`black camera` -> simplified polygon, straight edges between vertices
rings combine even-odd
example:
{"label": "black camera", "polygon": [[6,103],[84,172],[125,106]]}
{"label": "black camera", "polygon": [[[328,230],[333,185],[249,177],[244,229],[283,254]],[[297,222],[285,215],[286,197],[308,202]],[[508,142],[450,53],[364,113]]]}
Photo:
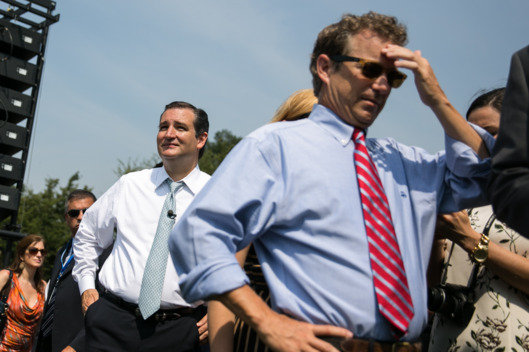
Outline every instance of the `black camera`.
{"label": "black camera", "polygon": [[472,291],[469,287],[451,284],[442,284],[429,289],[428,292],[428,309],[441,315],[461,326],[467,326],[473,315],[475,309],[473,295],[474,295]]}

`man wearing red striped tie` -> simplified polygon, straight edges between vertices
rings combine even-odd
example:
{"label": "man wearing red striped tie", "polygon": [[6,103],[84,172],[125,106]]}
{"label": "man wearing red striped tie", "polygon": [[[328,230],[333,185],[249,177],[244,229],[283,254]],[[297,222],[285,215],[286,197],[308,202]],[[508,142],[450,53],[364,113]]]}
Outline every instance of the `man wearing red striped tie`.
{"label": "man wearing red striped tie", "polygon": [[[437,214],[485,203],[484,191],[490,169],[489,151],[495,141],[486,131],[468,124],[449,102],[426,59],[419,52],[406,49],[407,36],[405,28],[393,17],[371,12],[361,16],[344,15],[340,21],[323,29],[316,40],[310,67],[318,101],[308,119],[265,126],[252,133],[237,145],[194,201],[172,233],[169,244],[183,293],[187,300],[218,299],[258,332],[265,343],[276,351],[420,351],[419,337],[427,322],[427,293],[425,277]],[[407,77],[401,70],[411,71],[420,98],[442,125],[446,136],[446,150],[432,156],[419,148],[406,146],[390,138],[366,138],[366,133],[383,108],[392,89],[400,86]],[[272,310],[248,287],[248,280],[232,254],[253,242],[271,293]],[[211,351],[223,351],[212,338]],[[403,126],[407,117],[399,116]]]}

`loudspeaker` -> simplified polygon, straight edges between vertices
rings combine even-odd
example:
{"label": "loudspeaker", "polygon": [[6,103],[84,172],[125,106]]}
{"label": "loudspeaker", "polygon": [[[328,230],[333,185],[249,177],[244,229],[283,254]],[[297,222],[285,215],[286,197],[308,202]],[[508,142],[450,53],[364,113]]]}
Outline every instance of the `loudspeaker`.
{"label": "loudspeaker", "polygon": [[8,57],[4,60],[0,61],[0,81],[2,82],[2,86],[11,89],[22,92],[35,85],[37,76],[37,68],[34,64],[12,57]]}
{"label": "loudspeaker", "polygon": [[24,169],[24,164],[21,159],[2,154],[0,154],[0,185],[11,186],[18,182],[22,182],[22,176]]}
{"label": "loudspeaker", "polygon": [[32,100],[31,96],[26,95],[22,93],[12,90],[6,88],[0,87],[0,124],[5,121],[16,124],[24,120],[24,119],[31,118],[32,110]]}
{"label": "loudspeaker", "polygon": [[0,59],[12,57],[28,60],[36,56],[40,53],[42,42],[42,34],[8,21],[4,19],[0,19],[0,53]]}
{"label": "loudspeaker", "polygon": [[13,155],[22,150],[26,147],[28,133],[26,128],[21,126],[6,122],[0,123],[0,153],[9,155]]}
{"label": "loudspeaker", "polygon": [[20,191],[16,188],[0,185],[0,221],[1,221],[8,217],[13,215],[17,210],[19,205],[20,199]]}
{"label": "loudspeaker", "polygon": [[[0,221],[10,218],[4,222],[7,231],[0,233],[0,238],[6,239],[6,255],[10,253],[11,240],[17,237],[21,227],[17,222],[18,212],[32,131],[34,125],[35,113],[43,69],[47,37],[50,25],[59,21],[59,15],[53,14],[57,2],[50,0],[0,0]],[[4,265],[8,262],[9,257],[4,256]]]}

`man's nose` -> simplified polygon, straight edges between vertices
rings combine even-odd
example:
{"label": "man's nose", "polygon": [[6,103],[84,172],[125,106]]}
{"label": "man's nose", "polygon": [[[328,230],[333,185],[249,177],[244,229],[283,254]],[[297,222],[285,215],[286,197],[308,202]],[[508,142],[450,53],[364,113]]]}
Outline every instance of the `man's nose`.
{"label": "man's nose", "polygon": [[373,88],[378,91],[382,93],[388,93],[391,89],[387,76],[385,72],[378,77],[377,77],[373,83]]}
{"label": "man's nose", "polygon": [[176,134],[176,129],[174,127],[170,126],[169,126],[166,131],[166,138],[175,138]]}

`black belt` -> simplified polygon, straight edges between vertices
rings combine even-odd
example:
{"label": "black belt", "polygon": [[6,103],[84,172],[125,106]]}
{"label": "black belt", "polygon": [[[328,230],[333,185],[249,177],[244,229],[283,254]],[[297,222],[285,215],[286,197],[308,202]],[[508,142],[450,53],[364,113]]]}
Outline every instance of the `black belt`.
{"label": "black belt", "polygon": [[[190,307],[181,307],[183,308],[171,309],[161,309],[156,312],[150,317],[147,319],[154,319],[159,322],[162,322],[166,320],[175,320],[180,318],[184,316],[188,316],[193,314],[197,310]],[[102,292],[102,297],[103,297],[112,303],[125,310],[131,313],[137,317],[144,319],[139,308],[138,305],[131,303],[125,301],[119,297],[106,290]]]}
{"label": "black belt", "polygon": [[421,352],[421,342],[384,342],[372,340],[367,340],[354,338],[348,339],[342,339],[334,337],[319,337],[328,342],[341,351],[346,352],[361,352],[365,351],[374,352]]}

